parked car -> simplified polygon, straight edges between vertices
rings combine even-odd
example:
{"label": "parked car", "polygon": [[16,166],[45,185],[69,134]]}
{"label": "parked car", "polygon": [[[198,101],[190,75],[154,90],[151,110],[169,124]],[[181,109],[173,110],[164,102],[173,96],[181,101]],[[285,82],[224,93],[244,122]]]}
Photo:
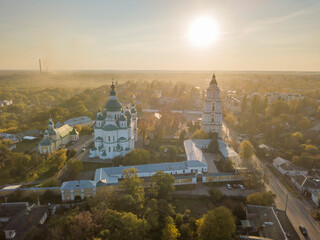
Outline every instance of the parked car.
{"label": "parked car", "polygon": [[304,236],[307,236],[308,234],[306,229],[302,224],[301,226],[300,224],[299,229]]}
{"label": "parked car", "polygon": [[238,184],[238,187],[240,190],[244,190],[244,186],[242,184]]}
{"label": "parked car", "polygon": [[230,190],[232,189],[231,185],[230,184],[226,184],[226,188]]}
{"label": "parked car", "polygon": [[238,185],[236,184],[232,184],[232,188],[235,189],[239,188],[238,187]]}
{"label": "parked car", "polygon": [[84,146],[81,151],[84,152],[86,151],[86,148]]}

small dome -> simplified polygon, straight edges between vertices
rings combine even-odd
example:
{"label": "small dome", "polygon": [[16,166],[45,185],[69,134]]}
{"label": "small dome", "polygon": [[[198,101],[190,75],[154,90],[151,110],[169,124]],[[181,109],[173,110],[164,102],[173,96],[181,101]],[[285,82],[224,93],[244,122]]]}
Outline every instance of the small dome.
{"label": "small dome", "polygon": [[43,139],[40,143],[39,142],[40,146],[50,146],[53,142],[53,140],[49,138],[45,138],[47,139]]}
{"label": "small dome", "polygon": [[119,120],[122,121],[126,121],[127,120],[125,116],[121,114]]}
{"label": "small dome", "polygon": [[100,114],[97,114],[96,120],[104,120],[104,116]]}
{"label": "small dome", "polygon": [[136,110],[134,104],[132,104],[131,113],[136,113]]}

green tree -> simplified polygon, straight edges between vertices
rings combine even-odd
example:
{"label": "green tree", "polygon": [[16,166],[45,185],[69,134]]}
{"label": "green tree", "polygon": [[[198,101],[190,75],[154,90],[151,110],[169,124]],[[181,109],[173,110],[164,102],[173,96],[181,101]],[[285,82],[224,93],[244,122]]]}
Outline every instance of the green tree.
{"label": "green tree", "polygon": [[234,217],[229,209],[223,206],[211,210],[196,222],[198,229],[197,228],[198,235],[200,240],[225,240],[232,239],[234,233],[236,228],[235,221]]}
{"label": "green tree", "polygon": [[138,176],[137,171],[135,168],[131,168],[127,169],[123,169],[123,176],[124,180],[122,180],[120,184],[120,188],[125,189],[126,194],[131,196],[131,198],[129,197],[123,196],[126,197],[126,200],[133,200],[131,201],[132,205],[132,208],[134,208],[136,213],[141,213],[143,206],[145,195],[144,189],[142,185],[143,183],[143,179],[142,179]]}
{"label": "green tree", "polygon": [[194,133],[192,137],[192,139],[208,139],[209,137],[207,133],[199,129],[197,129]]}
{"label": "green tree", "polygon": [[245,140],[241,143],[240,147],[241,151],[240,149],[240,156],[245,160],[250,160],[254,153],[254,148],[250,142],[251,141]]}
{"label": "green tree", "polygon": [[77,240],[81,240],[92,239],[98,227],[94,221],[94,219],[90,211],[83,211],[78,214],[72,218],[69,228],[70,232],[71,239]]}
{"label": "green tree", "polygon": [[208,151],[212,153],[214,153],[218,152],[219,148],[219,144],[218,139],[212,139],[209,144],[208,147]]}
{"label": "green tree", "polygon": [[178,160],[178,155],[177,148],[175,147],[170,147],[172,146],[168,147],[167,152],[167,158],[169,162],[174,162]]}
{"label": "green tree", "polygon": [[258,192],[256,193],[250,194],[247,198],[247,203],[251,205],[269,206],[270,206],[273,204],[276,197],[277,196],[270,191],[269,192],[259,193]]}
{"label": "green tree", "polygon": [[147,150],[143,149],[133,149],[132,151],[125,155],[125,156],[123,159],[123,164],[127,166],[133,165],[137,165],[146,164],[150,163],[150,154]]}
{"label": "green tree", "polygon": [[210,197],[214,204],[218,204],[221,200],[223,196],[222,192],[220,190],[216,189],[210,189],[209,192]]}
{"label": "green tree", "polygon": [[291,134],[291,139],[294,140],[297,144],[300,143],[303,137],[302,133],[300,132],[296,132]]}
{"label": "green tree", "polygon": [[179,140],[182,144],[185,139],[187,135],[187,133],[185,129],[181,131],[179,136]]}
{"label": "green tree", "polygon": [[179,238],[180,234],[178,230],[175,225],[174,221],[172,217],[167,217],[165,221],[165,225],[163,229],[162,230],[162,240],[177,240],[175,239]]}
{"label": "green tree", "polygon": [[241,111],[243,115],[247,110],[247,94],[245,94],[242,101],[241,106]]}
{"label": "green tree", "polygon": [[260,112],[261,104],[261,100],[259,95],[254,95],[251,101],[251,111],[254,115],[255,114]]}
{"label": "green tree", "polygon": [[173,185],[174,181],[174,177],[172,175],[165,173],[161,171],[162,172],[158,172],[151,177],[151,182],[152,180],[153,185],[151,190],[157,199],[162,199],[171,200],[174,189],[175,189]]}
{"label": "green tree", "polygon": [[65,149],[61,149],[51,154],[49,154],[47,158],[47,161],[55,167],[56,167],[57,170],[59,170],[63,167],[65,163],[67,158],[66,154],[66,150]]}
{"label": "green tree", "polygon": [[69,161],[66,166],[70,176],[70,178],[75,178],[78,174],[80,172],[83,170],[83,165],[81,160],[76,160],[74,161]]}
{"label": "green tree", "polygon": [[130,212],[118,212],[114,210],[106,209],[104,216],[104,224],[105,230],[101,231],[99,236],[103,239],[134,240],[141,240],[145,239],[148,231],[149,227],[145,219],[139,219],[137,216]]}

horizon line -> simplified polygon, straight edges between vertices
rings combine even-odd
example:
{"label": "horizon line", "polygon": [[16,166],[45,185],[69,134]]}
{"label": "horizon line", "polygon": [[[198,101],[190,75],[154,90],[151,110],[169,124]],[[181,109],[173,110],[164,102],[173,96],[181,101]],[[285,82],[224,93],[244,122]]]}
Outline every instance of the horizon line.
{"label": "horizon line", "polygon": [[[87,71],[137,71],[156,72],[154,71],[165,72],[216,72],[307,72],[320,73],[320,70],[197,70],[173,69],[122,69],[53,69],[55,70],[43,71],[42,73],[66,72]],[[13,71],[11,72],[18,71],[26,71],[39,72],[39,69],[0,69],[0,71]]]}

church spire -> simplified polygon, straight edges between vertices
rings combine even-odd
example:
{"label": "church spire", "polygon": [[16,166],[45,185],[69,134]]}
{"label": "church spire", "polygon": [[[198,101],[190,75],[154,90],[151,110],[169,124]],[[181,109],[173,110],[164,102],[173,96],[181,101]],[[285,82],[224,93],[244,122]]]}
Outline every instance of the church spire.
{"label": "church spire", "polygon": [[110,92],[110,96],[116,96],[115,86],[113,80],[112,82],[111,88],[112,90]]}
{"label": "church spire", "polygon": [[215,78],[215,73],[213,73],[211,83],[210,81],[210,85],[217,85],[216,76]]}

